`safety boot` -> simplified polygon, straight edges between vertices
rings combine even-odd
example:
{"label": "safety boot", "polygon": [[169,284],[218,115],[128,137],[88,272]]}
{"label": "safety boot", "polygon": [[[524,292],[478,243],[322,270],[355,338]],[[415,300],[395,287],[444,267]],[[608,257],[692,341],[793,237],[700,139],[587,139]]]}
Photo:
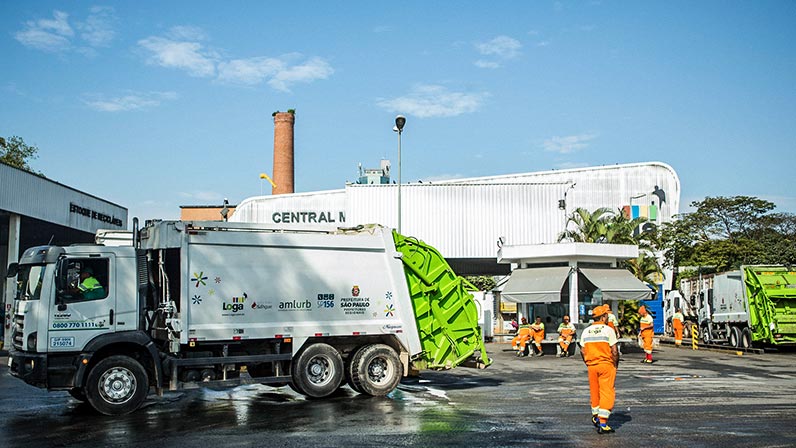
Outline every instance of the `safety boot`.
{"label": "safety boot", "polygon": [[606,424],[600,424],[597,428],[598,435],[599,434],[604,434],[616,432],[611,427]]}
{"label": "safety boot", "polygon": [[600,424],[598,416],[595,414],[593,415],[592,416],[592,422],[595,427],[595,428],[599,428]]}

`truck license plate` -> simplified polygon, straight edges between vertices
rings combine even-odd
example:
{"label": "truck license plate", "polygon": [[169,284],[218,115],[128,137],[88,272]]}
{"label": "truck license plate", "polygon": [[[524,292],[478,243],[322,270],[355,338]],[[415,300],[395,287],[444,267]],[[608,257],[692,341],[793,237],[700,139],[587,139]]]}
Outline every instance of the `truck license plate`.
{"label": "truck license plate", "polygon": [[50,347],[59,347],[61,348],[66,347],[74,347],[75,341],[75,337],[52,337]]}

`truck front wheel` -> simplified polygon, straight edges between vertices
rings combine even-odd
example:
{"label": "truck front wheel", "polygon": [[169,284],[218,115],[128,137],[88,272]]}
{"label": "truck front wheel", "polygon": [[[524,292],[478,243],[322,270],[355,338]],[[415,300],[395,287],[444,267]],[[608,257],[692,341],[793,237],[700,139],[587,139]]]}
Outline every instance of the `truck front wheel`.
{"label": "truck front wheel", "polygon": [[356,390],[372,396],[382,396],[386,395],[395,389],[400,381],[403,369],[399,357],[391,347],[383,344],[375,344],[364,347],[357,352],[351,362],[352,366],[352,381],[356,386]]}
{"label": "truck front wheel", "polygon": [[319,398],[327,396],[336,391],[342,382],[344,366],[340,353],[332,346],[322,343],[316,343],[309,346],[300,353],[296,359],[292,373],[293,384],[298,391],[310,397]]}
{"label": "truck front wheel", "polygon": [[92,368],[88,376],[85,392],[89,403],[99,412],[106,415],[123,415],[133,412],[141,406],[147,397],[149,387],[148,376],[142,365],[136,360],[128,356],[116,355],[104,359]]}

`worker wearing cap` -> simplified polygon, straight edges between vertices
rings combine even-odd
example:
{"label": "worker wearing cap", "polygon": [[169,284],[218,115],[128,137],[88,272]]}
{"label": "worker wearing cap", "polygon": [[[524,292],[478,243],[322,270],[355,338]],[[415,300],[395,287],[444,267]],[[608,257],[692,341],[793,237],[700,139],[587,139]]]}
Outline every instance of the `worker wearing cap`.
{"label": "worker wearing cap", "polygon": [[643,304],[638,311],[641,317],[640,322],[639,338],[640,344],[644,350],[645,354],[645,359],[640,362],[644,363],[652,363],[653,361],[652,355],[653,341],[653,318],[647,311]]}
{"label": "worker wearing cap", "polygon": [[534,323],[531,326],[532,337],[534,342],[534,346],[538,356],[543,356],[542,344],[545,334],[545,326],[541,318],[537,316]]}
{"label": "worker wearing cap", "polygon": [[677,307],[674,314],[672,318],[672,325],[674,330],[675,344],[676,347],[680,347],[682,343],[683,334],[684,326],[684,318],[680,308]]}
{"label": "worker wearing cap", "polygon": [[85,266],[81,269],[80,276],[80,281],[77,287],[78,292],[80,293],[85,300],[91,300],[101,298],[105,296],[105,291],[99,281],[95,278],[93,269],[89,266]]}
{"label": "worker wearing cap", "polygon": [[512,340],[512,348],[517,350],[517,356],[520,357],[525,355],[526,346],[531,338],[531,327],[528,323],[527,318],[523,317],[521,319],[521,323],[518,328],[517,334]]}
{"label": "worker wearing cap", "polygon": [[565,357],[569,356],[569,347],[572,340],[575,334],[576,330],[575,326],[570,322],[570,317],[567,315],[565,315],[562,322],[559,326],[557,331],[559,332],[558,342],[561,349],[560,357]]}
{"label": "worker wearing cap", "polygon": [[615,403],[615,390],[614,386],[619,359],[616,334],[607,324],[608,305],[596,306],[592,311],[594,323],[586,328],[581,335],[580,342],[582,359],[587,366],[590,392],[590,399],[592,414],[592,423],[600,434],[615,432],[607,423]]}

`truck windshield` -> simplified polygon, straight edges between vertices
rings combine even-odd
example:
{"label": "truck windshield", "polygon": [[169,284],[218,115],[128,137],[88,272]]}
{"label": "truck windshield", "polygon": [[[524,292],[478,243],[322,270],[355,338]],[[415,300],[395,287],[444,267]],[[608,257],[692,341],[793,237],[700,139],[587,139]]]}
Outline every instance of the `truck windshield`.
{"label": "truck windshield", "polygon": [[39,300],[40,297],[45,270],[46,265],[23,265],[25,266],[20,266],[17,278],[17,298],[20,300]]}

